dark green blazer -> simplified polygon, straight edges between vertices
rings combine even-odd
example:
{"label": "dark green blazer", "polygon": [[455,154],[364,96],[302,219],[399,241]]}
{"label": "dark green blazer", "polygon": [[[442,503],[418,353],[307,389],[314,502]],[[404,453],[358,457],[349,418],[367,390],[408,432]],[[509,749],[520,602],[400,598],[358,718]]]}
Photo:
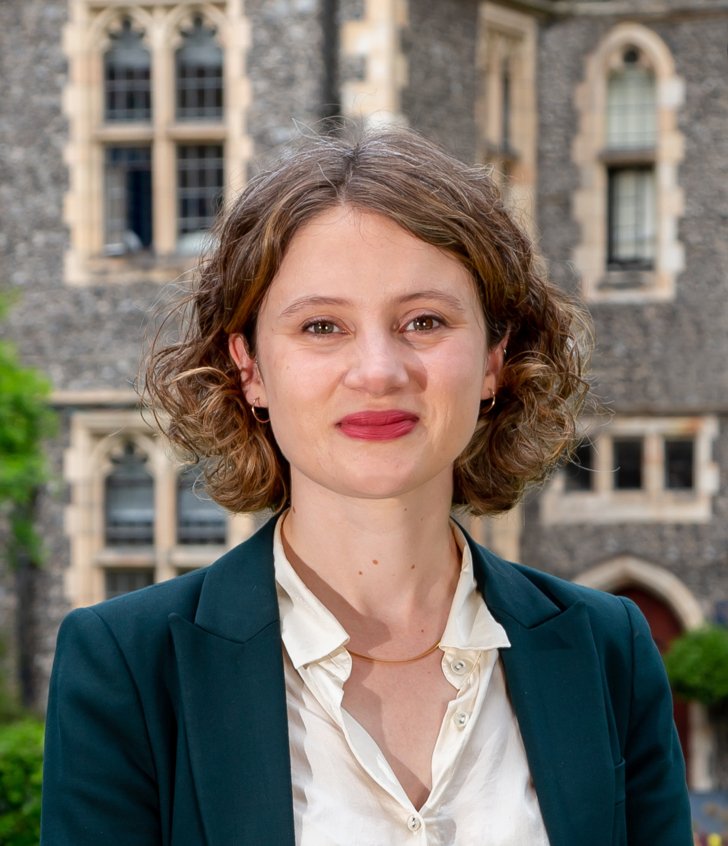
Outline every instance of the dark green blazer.
{"label": "dark green blazer", "polygon": [[[294,832],[282,649],[273,569],[271,520],[259,533],[206,569],[68,615],[59,634],[48,709],[41,846],[294,846]],[[551,846],[692,845],[682,758],[673,725],[670,696],[662,666],[644,619],[630,601],[579,587],[543,573],[506,562],[470,541],[478,583],[493,615],[504,627],[513,646],[501,653],[508,687],[521,730]]]}

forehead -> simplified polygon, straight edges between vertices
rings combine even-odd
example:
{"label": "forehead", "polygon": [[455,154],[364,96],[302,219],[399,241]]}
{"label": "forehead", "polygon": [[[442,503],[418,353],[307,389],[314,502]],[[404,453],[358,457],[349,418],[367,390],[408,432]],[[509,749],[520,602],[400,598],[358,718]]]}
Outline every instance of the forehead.
{"label": "forehead", "polygon": [[301,293],[315,294],[319,290],[334,291],[367,297],[391,294],[406,295],[422,290],[439,290],[450,293],[472,304],[477,301],[475,286],[468,270],[456,257],[418,238],[390,218],[380,213],[343,206],[338,206],[318,214],[298,230],[292,239],[268,293],[269,298],[275,299]]}

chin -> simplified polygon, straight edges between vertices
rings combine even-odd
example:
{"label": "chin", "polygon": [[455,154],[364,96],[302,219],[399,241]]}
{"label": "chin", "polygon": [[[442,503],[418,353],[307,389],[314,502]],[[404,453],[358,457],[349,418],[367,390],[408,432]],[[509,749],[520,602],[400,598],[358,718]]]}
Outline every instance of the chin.
{"label": "chin", "polygon": [[373,474],[369,473],[359,477],[354,473],[347,476],[344,484],[337,488],[338,492],[345,496],[363,499],[376,500],[397,499],[429,488],[436,479],[442,478],[441,474],[435,474],[424,477],[418,473],[409,474],[403,473],[392,474],[389,467],[390,473]]}

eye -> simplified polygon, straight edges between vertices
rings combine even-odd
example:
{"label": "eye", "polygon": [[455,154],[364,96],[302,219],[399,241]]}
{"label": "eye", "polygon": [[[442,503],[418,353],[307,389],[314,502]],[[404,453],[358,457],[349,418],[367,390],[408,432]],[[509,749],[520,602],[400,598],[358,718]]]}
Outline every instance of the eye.
{"label": "eye", "polygon": [[407,323],[404,328],[405,331],[426,332],[435,330],[443,325],[443,321],[439,318],[430,314],[423,314],[414,318]]}
{"label": "eye", "polygon": [[328,335],[340,332],[341,331],[337,325],[331,321],[323,319],[317,319],[306,323],[303,327],[303,331],[311,334],[320,335]]}

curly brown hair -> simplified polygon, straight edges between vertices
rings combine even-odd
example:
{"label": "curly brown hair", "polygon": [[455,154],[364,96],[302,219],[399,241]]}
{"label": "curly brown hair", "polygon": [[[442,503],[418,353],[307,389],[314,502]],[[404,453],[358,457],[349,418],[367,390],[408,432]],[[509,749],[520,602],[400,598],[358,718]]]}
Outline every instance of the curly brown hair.
{"label": "curly brown hair", "polygon": [[512,508],[529,485],[543,481],[575,440],[575,419],[588,390],[584,372],[591,344],[590,322],[584,310],[547,280],[529,238],[508,212],[486,167],[465,165],[413,131],[391,128],[364,132],[354,140],[328,135],[304,138],[271,169],[254,177],[228,212],[219,219],[214,232],[216,246],[200,264],[198,284],[183,304],[188,306],[180,340],[166,344],[159,333],[149,357],[145,383],[147,401],[170,440],[192,461],[204,460],[208,491],[220,504],[235,512],[284,507],[288,499],[289,467],[269,428],[257,421],[244,400],[238,370],[228,352],[229,335],[241,332],[254,355],[257,316],[293,236],[302,226],[326,210],[341,205],[386,216],[418,238],[455,256],[471,273],[482,305],[490,348],[508,335],[508,355],[501,373],[496,407],[480,416],[471,441],[454,466],[454,505],[469,507],[474,514],[494,514]]}

